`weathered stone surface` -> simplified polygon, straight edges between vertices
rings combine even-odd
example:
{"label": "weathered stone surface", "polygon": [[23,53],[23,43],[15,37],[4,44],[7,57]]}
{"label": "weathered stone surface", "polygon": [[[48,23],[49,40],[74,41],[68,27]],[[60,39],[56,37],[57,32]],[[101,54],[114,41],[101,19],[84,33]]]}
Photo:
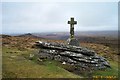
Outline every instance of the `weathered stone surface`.
{"label": "weathered stone surface", "polygon": [[84,68],[99,69],[103,69],[111,66],[109,64],[107,61],[104,57],[97,55],[93,50],[89,50],[86,48],[84,48],[76,46],[67,45],[55,43],[51,43],[39,41],[40,42],[36,42],[36,47],[37,45],[40,49],[41,48],[38,54],[39,54],[39,58],[44,59],[50,59],[59,61],[65,64],[68,64],[73,65],[79,68],[80,67]]}
{"label": "weathered stone surface", "polygon": [[69,38],[67,41],[67,43],[68,45],[79,46],[79,44],[80,44],[78,40],[74,38],[72,39]]}
{"label": "weathered stone surface", "polygon": [[40,41],[35,43],[38,43],[35,45],[45,49],[49,49],[53,50],[51,49],[61,51],[66,51],[75,52],[76,54],[79,53],[89,56],[91,56],[95,55],[95,52],[93,50],[89,50],[86,48],[79,47],[77,46],[67,45],[54,43],[50,43]]}

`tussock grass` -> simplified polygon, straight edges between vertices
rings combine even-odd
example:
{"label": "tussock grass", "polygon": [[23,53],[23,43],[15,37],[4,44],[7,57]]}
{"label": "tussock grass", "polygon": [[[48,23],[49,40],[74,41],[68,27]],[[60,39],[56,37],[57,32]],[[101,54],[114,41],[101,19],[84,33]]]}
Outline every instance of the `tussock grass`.
{"label": "tussock grass", "polygon": [[55,62],[51,62],[47,61],[43,64],[44,65],[36,63],[36,60],[32,59],[34,60],[30,60],[28,57],[29,54],[33,54],[31,53],[35,51],[31,50],[25,51],[20,51],[16,48],[8,49],[10,48],[4,47],[3,48],[3,54],[2,52],[3,58],[3,62],[2,66],[3,64],[2,69],[3,67],[2,71],[3,73],[2,77],[5,78],[80,78],[80,76],[74,74],[69,72],[66,70],[62,68],[55,65]]}
{"label": "tussock grass", "polygon": [[108,78],[118,78],[118,73],[120,73],[120,72],[118,68],[118,63],[114,61],[110,61],[111,68],[105,69],[107,70],[104,70],[100,71],[102,70],[95,71],[93,74],[93,78],[95,76],[99,77]]}

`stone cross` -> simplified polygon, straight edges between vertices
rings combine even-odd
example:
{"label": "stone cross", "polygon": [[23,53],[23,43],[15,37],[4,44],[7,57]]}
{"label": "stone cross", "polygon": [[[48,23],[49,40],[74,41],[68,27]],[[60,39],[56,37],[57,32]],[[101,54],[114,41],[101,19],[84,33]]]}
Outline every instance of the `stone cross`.
{"label": "stone cross", "polygon": [[78,23],[77,22],[76,20],[75,22],[73,17],[71,17],[71,21],[68,21],[68,24],[70,24],[70,38],[73,39],[74,37],[74,25]]}

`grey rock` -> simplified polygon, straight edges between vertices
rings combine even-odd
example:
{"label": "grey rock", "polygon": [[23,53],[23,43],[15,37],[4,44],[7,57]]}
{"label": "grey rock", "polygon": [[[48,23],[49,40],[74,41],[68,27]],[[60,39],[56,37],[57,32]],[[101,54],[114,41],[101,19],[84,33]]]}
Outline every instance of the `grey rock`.
{"label": "grey rock", "polygon": [[51,43],[39,41],[40,42],[36,42],[36,46],[40,48],[40,50],[38,54],[39,58],[42,59],[50,59],[54,60],[59,61],[62,63],[64,62],[66,64],[73,65],[77,67],[78,68],[83,68],[87,69],[90,68],[95,70],[100,69],[110,68],[110,65],[108,61],[103,57],[98,55],[92,50],[90,50],[86,48],[76,46],[61,44],[55,43]]}
{"label": "grey rock", "polygon": [[67,45],[54,43],[43,42],[39,41],[40,42],[35,42],[37,43],[36,46],[46,49],[49,49],[63,51],[69,51],[77,53],[75,54],[79,53],[83,54],[87,56],[91,56],[95,55],[95,52],[92,50],[88,50],[88,49],[76,46]]}
{"label": "grey rock", "polygon": [[72,57],[76,57],[81,58],[84,56],[81,54],[77,54],[74,52],[64,51],[66,52],[61,52],[60,55],[68,56]]}
{"label": "grey rock", "polygon": [[69,38],[67,41],[67,43],[68,45],[79,46],[79,44],[80,44],[78,40],[74,38],[72,39],[73,38]]}

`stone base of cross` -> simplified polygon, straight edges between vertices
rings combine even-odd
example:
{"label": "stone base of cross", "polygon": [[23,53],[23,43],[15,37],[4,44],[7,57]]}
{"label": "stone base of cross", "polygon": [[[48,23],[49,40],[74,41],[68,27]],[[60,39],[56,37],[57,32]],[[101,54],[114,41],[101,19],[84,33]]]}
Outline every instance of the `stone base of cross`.
{"label": "stone base of cross", "polygon": [[78,40],[74,38],[71,39],[70,37],[68,40],[67,38],[67,44],[70,45],[76,46],[80,46],[80,44]]}
{"label": "stone base of cross", "polygon": [[77,22],[76,20],[75,22],[73,17],[71,17],[71,21],[68,21],[68,24],[70,24],[70,37],[67,41],[67,44],[77,46],[79,46],[79,41],[78,40],[74,38],[74,25],[78,23]]}

